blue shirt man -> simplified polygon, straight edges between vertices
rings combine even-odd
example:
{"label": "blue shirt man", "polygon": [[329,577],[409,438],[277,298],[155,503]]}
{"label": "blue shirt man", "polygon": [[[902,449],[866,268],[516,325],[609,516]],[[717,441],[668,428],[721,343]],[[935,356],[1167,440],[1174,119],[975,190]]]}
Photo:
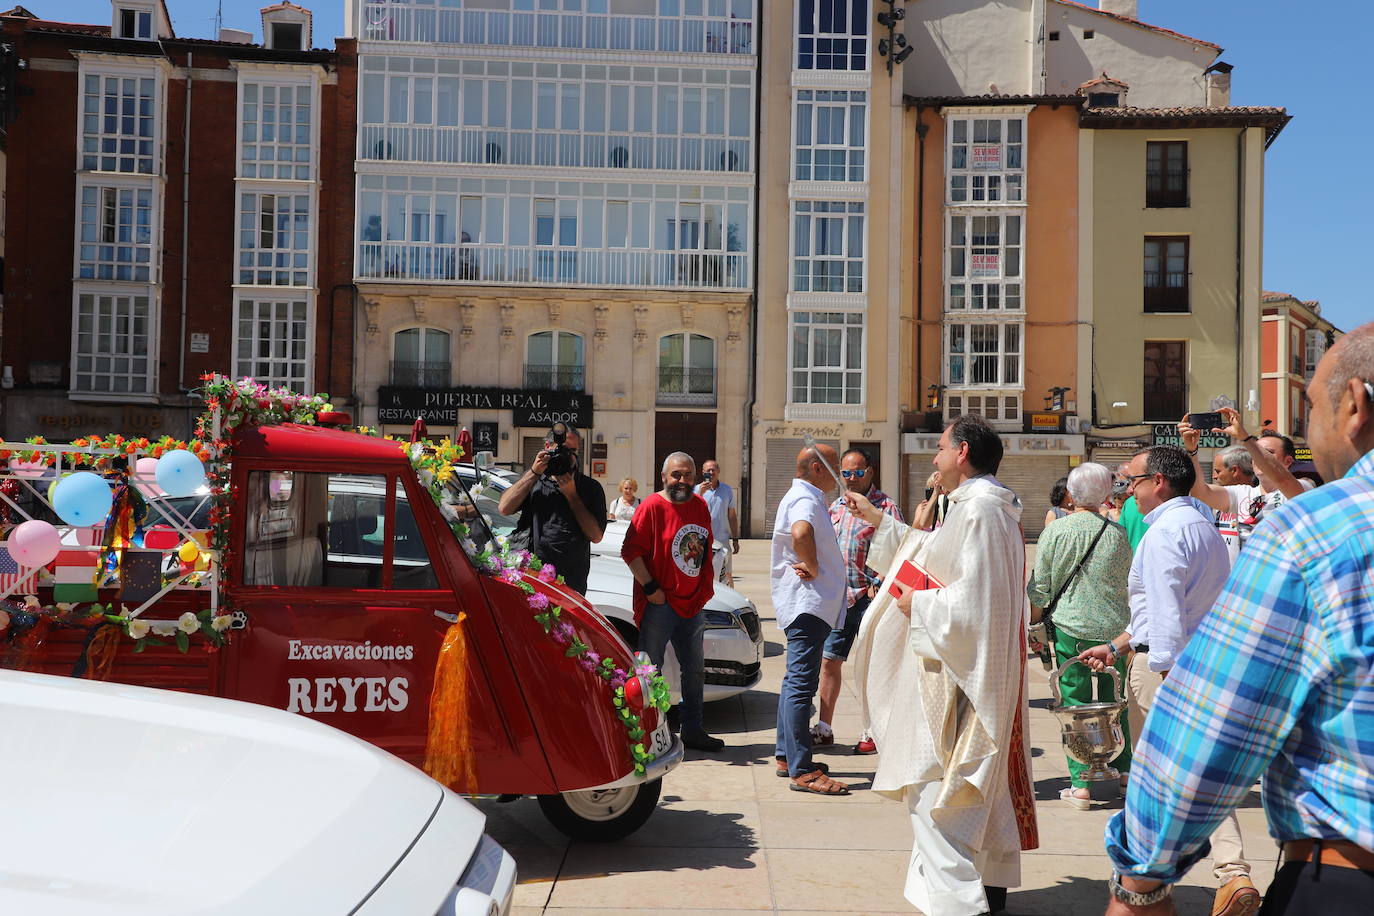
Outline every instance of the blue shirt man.
{"label": "blue shirt man", "polygon": [[1369,888],[1374,878],[1374,639],[1374,446],[1374,326],[1371,322],[1341,339],[1323,358],[1308,387],[1309,439],[1319,471],[1330,483],[1295,498],[1258,525],[1240,556],[1212,613],[1206,616],[1165,683],[1141,740],[1126,806],[1108,825],[1105,844],[1115,867],[1109,913],[1139,913],[1156,904],[1206,851],[1206,839],[1263,774],[1263,798],[1271,835],[1283,844],[1283,862],[1268,892],[1265,913],[1368,913]]}

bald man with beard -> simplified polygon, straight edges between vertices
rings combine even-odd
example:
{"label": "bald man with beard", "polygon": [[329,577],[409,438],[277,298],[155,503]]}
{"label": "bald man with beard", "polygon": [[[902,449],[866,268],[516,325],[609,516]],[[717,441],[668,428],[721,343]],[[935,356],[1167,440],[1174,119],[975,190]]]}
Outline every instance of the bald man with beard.
{"label": "bald man with beard", "polygon": [[811,708],[818,689],[825,642],[831,631],[840,625],[845,609],[846,568],[828,512],[826,493],[838,486],[830,469],[839,465],[835,449],[821,444],[804,448],[798,455],[796,477],[777,508],[772,538],[771,593],[778,627],[787,636],[786,667],[778,702],[776,757],[778,775],[788,777],[791,790],[829,796],[849,794],[847,786],[828,777],[828,768],[812,760]]}

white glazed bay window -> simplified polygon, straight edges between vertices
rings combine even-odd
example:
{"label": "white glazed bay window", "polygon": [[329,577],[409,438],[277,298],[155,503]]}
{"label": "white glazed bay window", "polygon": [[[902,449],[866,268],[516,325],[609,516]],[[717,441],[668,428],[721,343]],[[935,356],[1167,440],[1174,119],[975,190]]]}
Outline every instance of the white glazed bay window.
{"label": "white glazed bay window", "polygon": [[749,188],[699,185],[387,176],[364,174],[360,179],[357,275],[372,279],[669,287],[740,288],[748,285]]}
{"label": "white glazed bay window", "polygon": [[240,194],[240,209],[237,283],[246,285],[306,287],[310,285],[311,195],[307,193],[281,194],[248,192]]}
{"label": "white glazed bay window", "polygon": [[862,293],[864,288],[865,204],[861,201],[799,201],[793,201],[793,253],[792,288],[794,292],[835,292]]}
{"label": "white glazed bay window", "polygon": [[155,397],[161,214],[163,202],[161,147],[165,101],[164,66],[158,59],[136,59],[77,51],[81,109],[76,130],[78,146],[72,313],[70,391],[73,396],[145,402]]}
{"label": "white glazed bay window", "polygon": [[975,205],[1022,202],[1024,198],[1024,150],[1025,120],[1023,116],[993,117],[950,116],[947,121],[949,145],[947,202],[952,205]]}
{"label": "white glazed bay window", "polygon": [[78,393],[144,395],[153,393],[154,361],[152,354],[155,343],[153,321],[155,311],[149,289],[135,293],[110,289],[96,291],[79,289],[75,296],[76,318],[73,335],[73,354],[72,389]]}
{"label": "white glazed bay window", "polygon": [[860,312],[827,312],[795,311],[790,313],[791,333],[790,367],[790,403],[800,405],[861,405],[863,401],[863,371],[864,315]]}
{"label": "white glazed bay window", "polygon": [[1022,259],[1024,220],[1020,212],[967,214],[955,212],[948,216],[947,311],[1023,311]]}
{"label": "white glazed bay window", "polygon": [[796,70],[842,70],[863,71],[868,69],[868,36],[869,0],[797,0],[797,47]]}
{"label": "white glazed bay window", "polygon": [[843,181],[860,182],[865,180],[866,116],[866,91],[797,90],[794,122],[796,126],[794,179],[800,181]]}
{"label": "white glazed bay window", "polygon": [[242,178],[312,180],[313,144],[312,113],[314,88],[310,81],[285,85],[245,81],[240,88],[240,169]]}
{"label": "white glazed bay window", "polygon": [[512,47],[750,55],[754,53],[753,32],[754,0],[639,0],[629,4],[612,0],[484,0],[478,4],[459,0],[363,0],[359,38],[365,42],[390,41]]}
{"label": "white glazed bay window", "polygon": [[754,75],[751,69],[643,67],[398,57],[364,55],[358,154],[361,159],[459,163],[734,172],[747,172],[753,169],[751,139],[754,117]]}
{"label": "white glazed bay window", "polygon": [[295,391],[306,391],[311,350],[309,331],[313,325],[308,302],[304,299],[275,299],[241,298],[236,304],[235,369],[237,377],[251,376],[266,385],[287,387]]}
{"label": "white glazed bay window", "polygon": [[159,130],[160,76],[153,72],[88,72],[84,60],[82,68],[81,170],[152,175],[158,174],[160,165]]}
{"label": "white glazed bay window", "polygon": [[149,185],[111,186],[103,185],[82,185],[79,195],[79,235],[77,277],[84,280],[108,280],[150,282],[154,269],[153,246],[155,189]]}

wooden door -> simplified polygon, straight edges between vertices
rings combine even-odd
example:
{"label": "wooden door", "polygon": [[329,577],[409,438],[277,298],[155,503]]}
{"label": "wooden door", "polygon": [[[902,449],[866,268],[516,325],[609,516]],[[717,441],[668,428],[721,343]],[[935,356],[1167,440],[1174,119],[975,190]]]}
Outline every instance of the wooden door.
{"label": "wooden door", "polygon": [[656,415],[654,464],[642,480],[648,480],[647,491],[660,489],[662,464],[667,455],[675,451],[682,451],[692,456],[699,470],[702,463],[708,459],[718,457],[715,452],[716,446],[717,413],[712,412],[658,411]]}

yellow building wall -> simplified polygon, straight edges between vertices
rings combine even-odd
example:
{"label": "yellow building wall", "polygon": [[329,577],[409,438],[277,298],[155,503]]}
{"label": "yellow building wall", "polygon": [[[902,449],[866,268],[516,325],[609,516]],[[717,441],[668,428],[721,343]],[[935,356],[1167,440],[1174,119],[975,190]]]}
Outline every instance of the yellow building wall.
{"label": "yellow building wall", "polygon": [[[1143,420],[1178,419],[1143,417],[1143,345],[1146,340],[1187,340],[1187,409],[1203,411],[1214,396],[1226,395],[1243,408],[1258,385],[1259,292],[1263,178],[1262,130],[1251,128],[1184,129],[1112,129],[1091,131],[1093,248],[1091,312],[1095,328],[1094,369],[1097,381],[1097,425],[1138,424]],[[1143,268],[1145,237],[1153,235],[1184,235],[1190,237],[1190,312],[1177,314],[1144,313]],[[1153,140],[1187,140],[1190,174],[1190,207],[1152,210],[1145,207],[1146,142]],[[1243,258],[1239,315],[1237,309],[1237,254],[1238,234]],[[1238,188],[1243,182],[1244,206],[1237,207]],[[1119,400],[1128,403],[1123,409],[1110,406]],[[1257,414],[1246,411],[1252,424]]]}

